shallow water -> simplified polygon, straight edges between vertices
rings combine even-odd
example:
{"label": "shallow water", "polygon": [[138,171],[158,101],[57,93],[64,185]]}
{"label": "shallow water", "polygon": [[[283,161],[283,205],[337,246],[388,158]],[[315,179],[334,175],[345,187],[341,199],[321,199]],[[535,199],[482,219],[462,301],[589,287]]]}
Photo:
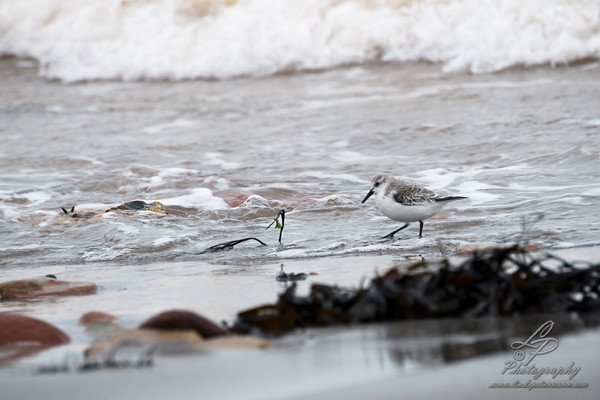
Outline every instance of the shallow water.
{"label": "shallow water", "polygon": [[[310,73],[219,81],[149,82],[95,82],[64,84],[37,78],[33,62],[12,58],[1,60],[0,76],[3,88],[0,100],[2,146],[0,152],[0,264],[10,267],[98,262],[142,263],[199,260],[210,262],[254,263],[316,256],[403,253],[430,255],[453,254],[458,246],[473,243],[497,243],[519,240],[523,222],[543,213],[545,218],[529,228],[526,238],[544,249],[600,245],[600,206],[599,137],[600,65],[587,63],[566,68],[515,69],[491,75],[446,75],[436,65],[386,64]],[[443,194],[468,196],[469,200],[452,202],[437,219],[426,222],[423,239],[419,239],[415,223],[391,241],[378,239],[400,226],[378,213],[372,200],[361,205],[371,175],[383,171],[413,179]],[[75,223],[63,217],[60,207],[101,210],[134,199],[162,201],[170,213],[166,216],[148,212],[131,215],[111,213]],[[263,247],[248,241],[229,252],[197,254],[213,244],[250,236],[258,237],[269,244]],[[265,229],[281,208],[287,210],[282,248],[277,243],[278,231]]]}

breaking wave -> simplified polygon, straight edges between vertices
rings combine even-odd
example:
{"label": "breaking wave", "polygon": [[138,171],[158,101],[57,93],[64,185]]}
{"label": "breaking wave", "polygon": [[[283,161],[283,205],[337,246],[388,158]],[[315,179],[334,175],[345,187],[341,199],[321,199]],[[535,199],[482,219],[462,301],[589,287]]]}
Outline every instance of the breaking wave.
{"label": "breaking wave", "polygon": [[41,76],[67,82],[103,79],[131,80],[224,79],[240,76],[263,76],[285,71],[320,70],[344,65],[371,62],[425,62],[442,63],[444,72],[488,73],[516,66],[561,65],[577,61],[600,58],[600,2],[593,0],[389,0],[147,0],[4,0],[0,5],[0,54],[35,58],[39,63]]}

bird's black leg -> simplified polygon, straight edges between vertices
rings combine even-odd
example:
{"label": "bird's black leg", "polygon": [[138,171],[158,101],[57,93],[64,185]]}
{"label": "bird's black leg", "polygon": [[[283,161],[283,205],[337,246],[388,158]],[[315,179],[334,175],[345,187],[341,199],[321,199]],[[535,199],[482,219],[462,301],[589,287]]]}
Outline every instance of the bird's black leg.
{"label": "bird's black leg", "polygon": [[419,238],[423,237],[422,236],[422,232],[424,224],[424,222],[420,220],[419,221],[420,225]]}
{"label": "bird's black leg", "polygon": [[394,235],[401,230],[402,230],[409,226],[409,225],[407,222],[406,224],[398,229],[383,237],[382,239],[393,238]]}

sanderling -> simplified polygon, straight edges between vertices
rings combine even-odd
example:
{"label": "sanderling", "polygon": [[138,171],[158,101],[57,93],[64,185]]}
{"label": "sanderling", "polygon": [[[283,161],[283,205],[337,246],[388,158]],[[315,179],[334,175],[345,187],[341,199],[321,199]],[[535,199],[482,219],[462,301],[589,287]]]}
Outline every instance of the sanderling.
{"label": "sanderling", "polygon": [[387,217],[395,221],[404,222],[405,225],[383,237],[386,238],[391,238],[399,231],[409,226],[410,223],[418,221],[420,225],[419,237],[421,239],[424,222],[422,221],[436,215],[448,202],[467,198],[462,196],[439,197],[432,191],[421,186],[413,182],[397,178],[385,173],[381,173],[374,176],[370,183],[370,190],[361,203],[364,203],[371,195],[375,194],[376,206]]}

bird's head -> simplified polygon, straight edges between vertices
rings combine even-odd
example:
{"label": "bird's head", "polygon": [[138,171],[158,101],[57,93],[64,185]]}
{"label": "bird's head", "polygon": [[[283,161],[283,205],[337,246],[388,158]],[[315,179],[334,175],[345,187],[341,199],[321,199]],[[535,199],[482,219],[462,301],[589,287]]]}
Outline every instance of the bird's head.
{"label": "bird's head", "polygon": [[369,191],[365,197],[362,202],[363,203],[372,195],[385,187],[385,183],[392,179],[391,175],[384,173],[379,173],[372,178],[370,182]]}

